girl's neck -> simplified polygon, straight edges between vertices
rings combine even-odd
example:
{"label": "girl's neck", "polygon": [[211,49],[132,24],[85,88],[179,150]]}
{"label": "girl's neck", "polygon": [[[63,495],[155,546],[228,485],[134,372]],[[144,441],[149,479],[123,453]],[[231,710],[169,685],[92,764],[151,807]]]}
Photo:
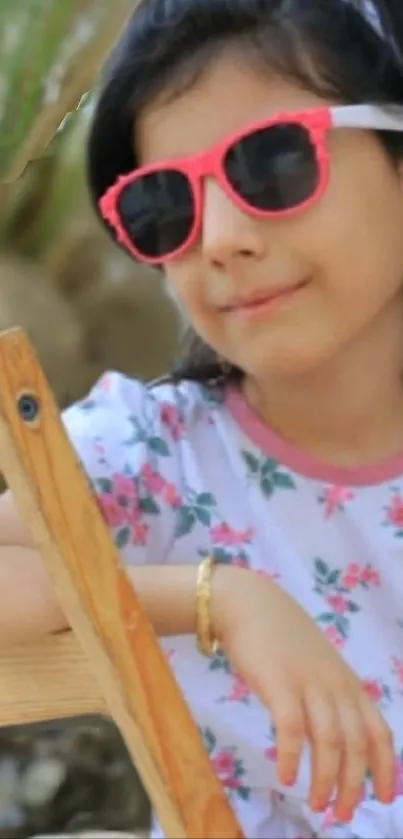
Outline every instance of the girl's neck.
{"label": "girl's neck", "polygon": [[244,384],[244,393],[250,405],[275,432],[307,453],[331,464],[348,467],[364,466],[403,452],[403,315],[395,303],[393,312],[376,324],[323,368],[307,375],[289,379],[271,379],[263,383],[247,378]]}

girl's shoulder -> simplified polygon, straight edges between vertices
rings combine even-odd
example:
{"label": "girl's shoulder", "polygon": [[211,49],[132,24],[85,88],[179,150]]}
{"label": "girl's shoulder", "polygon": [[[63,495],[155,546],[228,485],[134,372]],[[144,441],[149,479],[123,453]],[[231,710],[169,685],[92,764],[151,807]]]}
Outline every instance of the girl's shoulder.
{"label": "girl's shoulder", "polygon": [[[159,380],[148,385],[118,373],[112,372],[101,377],[87,396],[64,412],[63,419],[67,432],[97,497],[118,546],[123,551],[128,562],[160,562],[177,529],[177,514],[184,489],[184,475],[188,473],[195,441],[200,456],[199,429],[210,424],[211,414],[220,402],[220,397],[196,384],[186,383],[176,385],[168,380]],[[202,456],[206,456],[204,442]]]}
{"label": "girl's shoulder", "polygon": [[168,379],[160,379],[148,384],[116,372],[109,372],[100,378],[86,397],[73,405],[63,413],[63,420],[70,439],[88,476],[96,486],[107,486],[107,475],[141,475],[150,473],[164,475],[164,479],[177,483],[194,457],[205,457],[206,436],[211,442],[212,419],[215,412],[220,411],[222,397],[220,393],[191,382],[175,383]]}
{"label": "girl's shoulder", "polygon": [[148,432],[151,427],[159,427],[161,434],[170,436],[174,441],[180,439],[186,431],[191,432],[193,425],[208,421],[212,413],[219,409],[224,397],[219,388],[207,387],[194,382],[184,381],[177,383],[167,376],[147,383],[129,377],[121,373],[112,371],[102,375],[87,395],[64,412],[63,418],[70,435],[90,433],[92,438],[97,425],[108,436],[117,437],[120,430],[129,426]]}

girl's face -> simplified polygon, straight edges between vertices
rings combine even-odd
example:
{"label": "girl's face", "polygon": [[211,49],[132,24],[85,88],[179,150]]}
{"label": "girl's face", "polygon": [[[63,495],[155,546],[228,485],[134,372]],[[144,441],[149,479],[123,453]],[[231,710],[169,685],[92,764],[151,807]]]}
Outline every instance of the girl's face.
{"label": "girl's face", "polygon": [[[199,335],[221,355],[258,381],[312,372],[323,367],[354,342],[379,331],[403,341],[400,300],[403,277],[403,168],[393,167],[375,136],[361,130],[337,129],[329,137],[332,179],[324,195],[316,204],[292,218],[257,220],[236,207],[213,179],[205,180],[203,225],[200,238],[188,252],[166,265],[173,292]],[[143,115],[137,128],[136,141],[142,164],[203,152],[230,133],[279,112],[309,109],[324,103],[313,94],[301,89],[290,81],[258,71],[242,61],[239,55],[229,52],[218,59],[192,87],[168,102],[154,101]],[[267,302],[251,306],[251,299],[265,297]]]}

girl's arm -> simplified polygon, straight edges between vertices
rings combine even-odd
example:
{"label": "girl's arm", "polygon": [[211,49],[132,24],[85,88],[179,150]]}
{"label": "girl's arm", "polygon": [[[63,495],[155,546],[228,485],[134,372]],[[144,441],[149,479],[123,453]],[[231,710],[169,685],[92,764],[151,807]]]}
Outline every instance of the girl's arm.
{"label": "girl's arm", "polygon": [[[40,556],[33,544],[28,530],[21,519],[11,494],[7,492],[0,499],[0,646],[27,642],[40,636],[67,628],[66,621]],[[159,636],[195,634],[195,598],[197,566],[156,566],[129,567],[128,572],[146,612]],[[229,577],[238,571],[224,566],[216,569],[214,576],[214,600],[219,605],[222,601]]]}
{"label": "girl's arm", "polygon": [[[371,770],[376,795],[385,805],[394,799],[394,748],[391,733],[381,715],[365,694],[359,680],[310,618],[292,598],[269,580],[243,569],[218,566],[213,574],[212,619],[214,633],[219,637],[234,668],[271,712],[277,735],[277,772],[283,784],[289,785],[295,783],[302,749],[308,738],[312,752],[312,770],[310,806],[320,812],[326,807],[333,792],[337,788],[334,812],[337,819],[349,822],[362,795],[362,787],[367,771]],[[11,496],[7,494],[0,499],[0,646],[25,642],[68,627],[38,553],[33,546],[26,527],[21,522]],[[130,574],[140,599],[159,635],[195,633],[195,606],[196,566],[148,566],[130,568]]]}

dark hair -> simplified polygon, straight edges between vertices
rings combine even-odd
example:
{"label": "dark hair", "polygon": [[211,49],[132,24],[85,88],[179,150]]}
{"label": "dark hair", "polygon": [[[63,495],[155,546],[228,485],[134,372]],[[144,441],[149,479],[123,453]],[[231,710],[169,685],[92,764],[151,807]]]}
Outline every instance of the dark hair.
{"label": "dark hair", "polygon": [[[154,96],[166,92],[170,97],[189,86],[224,42],[240,43],[252,59],[295,80],[319,95],[344,102],[403,103],[403,0],[260,0],[141,0],[106,65],[88,143],[88,182],[95,206],[108,187],[114,183],[119,175],[133,170],[137,165],[134,138],[135,121],[141,110]],[[243,371],[229,365],[225,373],[214,351],[189,328],[182,357],[175,371],[176,377],[208,383],[226,378],[239,379]],[[379,132],[380,139],[393,160],[403,158],[403,134]],[[370,4],[378,16],[387,38],[380,38],[365,18],[364,11]]]}

